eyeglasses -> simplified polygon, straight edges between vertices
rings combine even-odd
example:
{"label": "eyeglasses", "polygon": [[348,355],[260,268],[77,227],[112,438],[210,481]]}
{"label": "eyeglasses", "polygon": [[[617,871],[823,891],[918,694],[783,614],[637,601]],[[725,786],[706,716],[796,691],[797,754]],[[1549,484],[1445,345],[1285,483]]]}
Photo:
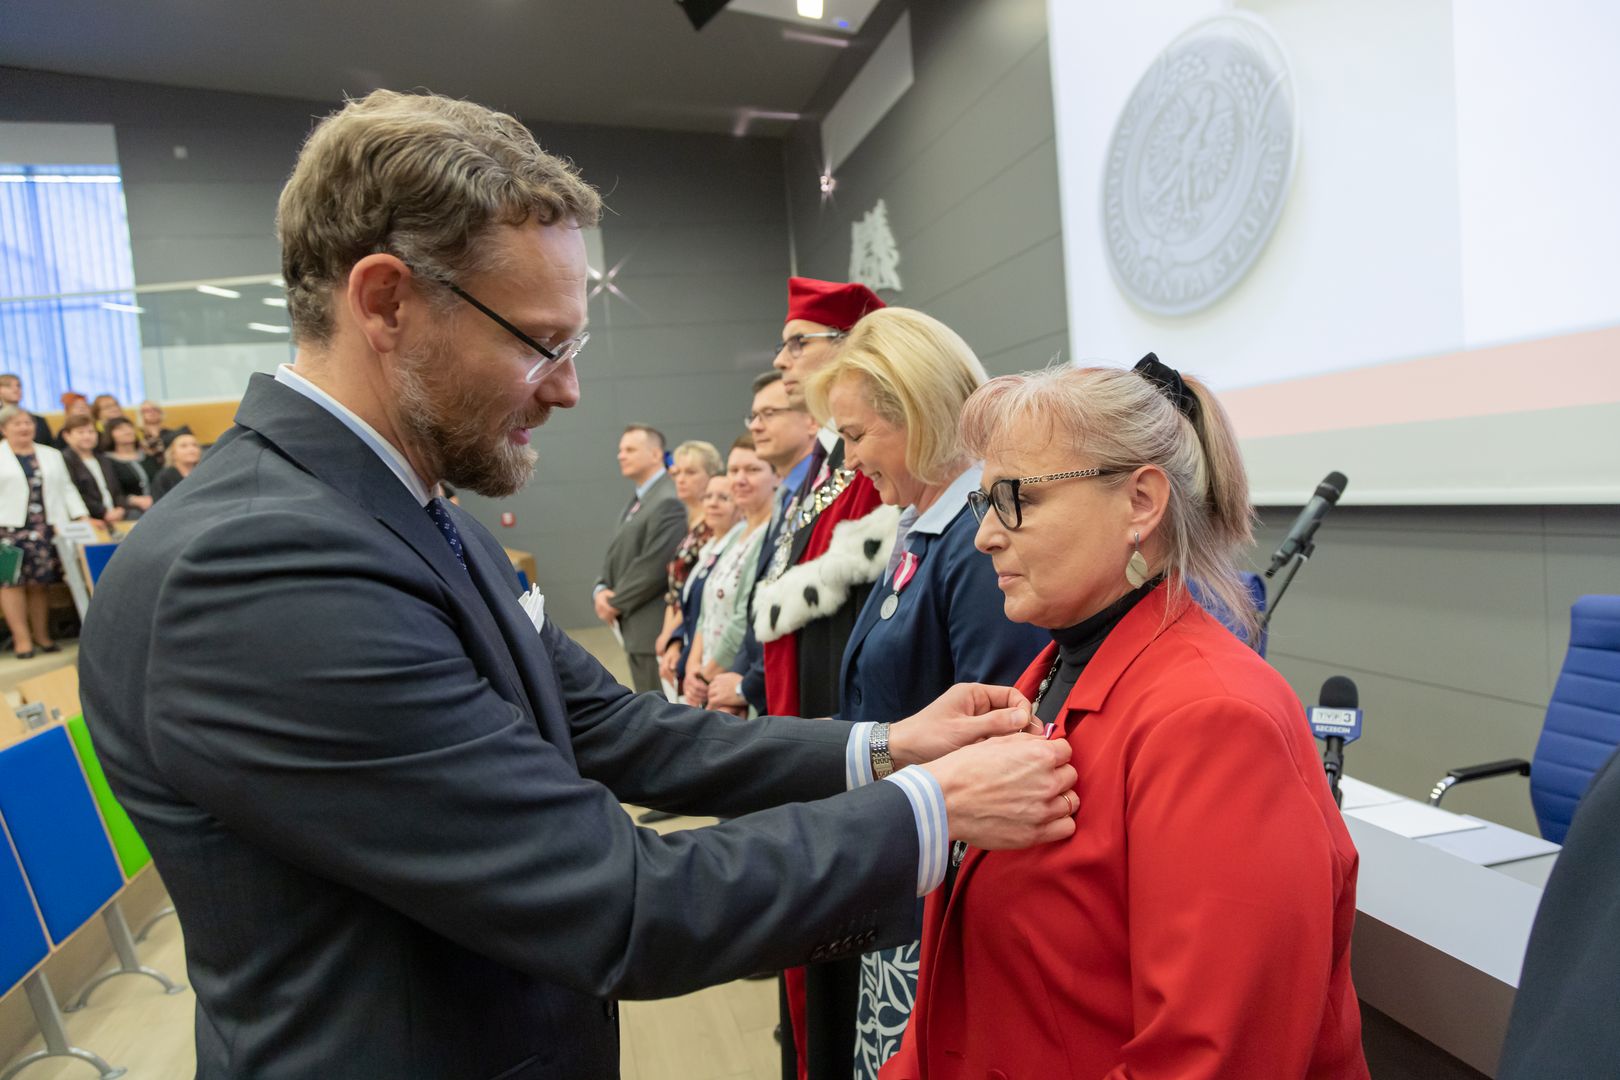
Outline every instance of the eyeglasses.
{"label": "eyeglasses", "polygon": [[988,494],[980,490],[970,490],[967,495],[968,503],[978,521],[982,523],[988,508],[993,507],[1001,523],[1010,530],[1019,529],[1022,523],[1022,508],[1019,494],[1022,486],[1070,479],[1093,478],[1116,474],[1124,470],[1095,468],[1034,477],[1001,479],[993,483]]}
{"label": "eyeglasses", "polygon": [[546,347],[450,280],[417,271],[413,267],[413,272],[446,288],[537,353],[539,357],[528,369],[525,375],[525,382],[536,383],[556,370],[564,363],[576,359],[590,337],[588,331],[568,340],[553,348]]}
{"label": "eyeglasses", "polygon": [[752,426],[756,421],[762,424],[768,422],[779,415],[796,412],[805,412],[803,408],[785,407],[764,407],[749,413],[745,418],[745,427]]}
{"label": "eyeglasses", "polygon": [[846,332],[841,330],[830,330],[832,331],[794,334],[773,346],[772,355],[779,355],[785,348],[793,359],[799,358],[802,354],[806,341],[821,339],[827,339],[836,340],[846,336]]}

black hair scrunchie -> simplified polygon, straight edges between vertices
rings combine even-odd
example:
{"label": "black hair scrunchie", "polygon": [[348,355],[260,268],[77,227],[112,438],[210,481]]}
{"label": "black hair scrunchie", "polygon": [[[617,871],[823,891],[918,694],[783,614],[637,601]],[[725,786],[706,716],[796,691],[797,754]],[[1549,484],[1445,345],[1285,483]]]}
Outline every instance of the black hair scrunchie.
{"label": "black hair scrunchie", "polygon": [[1190,421],[1196,421],[1198,410],[1198,398],[1186,385],[1180,373],[1159,360],[1155,353],[1149,352],[1134,366],[1134,371],[1154,384],[1177,408]]}

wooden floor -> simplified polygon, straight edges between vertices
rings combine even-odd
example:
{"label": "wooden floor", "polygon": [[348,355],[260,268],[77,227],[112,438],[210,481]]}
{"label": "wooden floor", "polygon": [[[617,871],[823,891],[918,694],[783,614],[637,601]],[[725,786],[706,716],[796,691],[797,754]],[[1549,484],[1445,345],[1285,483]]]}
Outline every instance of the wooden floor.
{"label": "wooden floor", "polygon": [[[778,1018],[776,981],[738,981],[682,997],[654,1002],[625,1002],[621,1008],[623,1080],[775,1080],[780,1076],[779,1051],[772,1034]],[[193,1025],[195,998],[191,990],[169,997],[153,979],[123,975],[98,989],[85,1010],[65,1016],[68,1035],[73,1044],[97,1053],[114,1066],[128,1067],[128,1080],[182,1080],[194,1074]],[[142,961],[184,982],[183,938],[177,919],[163,919],[140,949]],[[17,1080],[93,1080],[95,1071],[85,1063],[55,1059],[25,1068]],[[583,631],[573,634],[623,680],[628,673],[609,631]],[[681,818],[654,826],[661,832],[710,825],[714,819]],[[19,662],[0,656],[25,675],[34,673],[35,662]],[[58,998],[67,1002],[76,988],[56,987]],[[41,1048],[37,1037],[23,1053]],[[0,675],[0,688],[11,682],[6,673]]]}

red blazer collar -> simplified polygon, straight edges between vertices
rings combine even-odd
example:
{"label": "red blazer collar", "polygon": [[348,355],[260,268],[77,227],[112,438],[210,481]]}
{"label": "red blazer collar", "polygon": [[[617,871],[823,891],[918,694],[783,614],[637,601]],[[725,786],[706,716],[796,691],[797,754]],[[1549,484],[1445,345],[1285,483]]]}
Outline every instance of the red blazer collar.
{"label": "red blazer collar", "polygon": [[[1076,710],[1090,712],[1100,709],[1119,679],[1145,648],[1186,613],[1191,600],[1183,595],[1166,614],[1170,603],[1168,585],[1162,584],[1133,608],[1109,634],[1086,668],[1065,702],[1060,721],[1066,728],[1068,712]],[[1017,688],[1031,700],[1056,659],[1057,646],[1055,642],[1045,648],[1018,683]]]}

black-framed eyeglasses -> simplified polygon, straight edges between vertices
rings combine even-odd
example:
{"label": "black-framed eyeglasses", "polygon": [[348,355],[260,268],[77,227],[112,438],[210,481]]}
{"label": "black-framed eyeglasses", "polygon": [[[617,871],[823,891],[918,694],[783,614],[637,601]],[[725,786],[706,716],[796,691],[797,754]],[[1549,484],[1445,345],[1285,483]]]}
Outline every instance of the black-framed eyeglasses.
{"label": "black-framed eyeglasses", "polygon": [[1123,470],[1094,468],[1025,478],[1004,478],[993,483],[988,493],[981,490],[970,490],[967,495],[968,503],[978,522],[983,521],[988,508],[993,507],[999,519],[1006,528],[1014,531],[1022,525],[1022,511],[1020,491],[1023,486],[1070,479],[1093,478],[1117,474]]}
{"label": "black-framed eyeglasses", "polygon": [[773,355],[779,355],[785,348],[793,359],[801,357],[806,341],[824,339],[837,340],[846,336],[846,332],[841,330],[831,330],[830,331],[794,334],[776,344],[773,348]]}
{"label": "black-framed eyeglasses", "polygon": [[566,362],[575,360],[591,336],[585,332],[554,347],[548,347],[532,337],[450,280],[427,274],[420,274],[425,278],[445,287],[537,353],[539,357],[528,369],[525,375],[525,382],[536,383]]}
{"label": "black-framed eyeglasses", "polygon": [[763,407],[747,414],[745,418],[745,427],[751,426],[757,421],[761,423],[766,423],[780,415],[795,412],[805,412],[804,408],[786,407]]}

